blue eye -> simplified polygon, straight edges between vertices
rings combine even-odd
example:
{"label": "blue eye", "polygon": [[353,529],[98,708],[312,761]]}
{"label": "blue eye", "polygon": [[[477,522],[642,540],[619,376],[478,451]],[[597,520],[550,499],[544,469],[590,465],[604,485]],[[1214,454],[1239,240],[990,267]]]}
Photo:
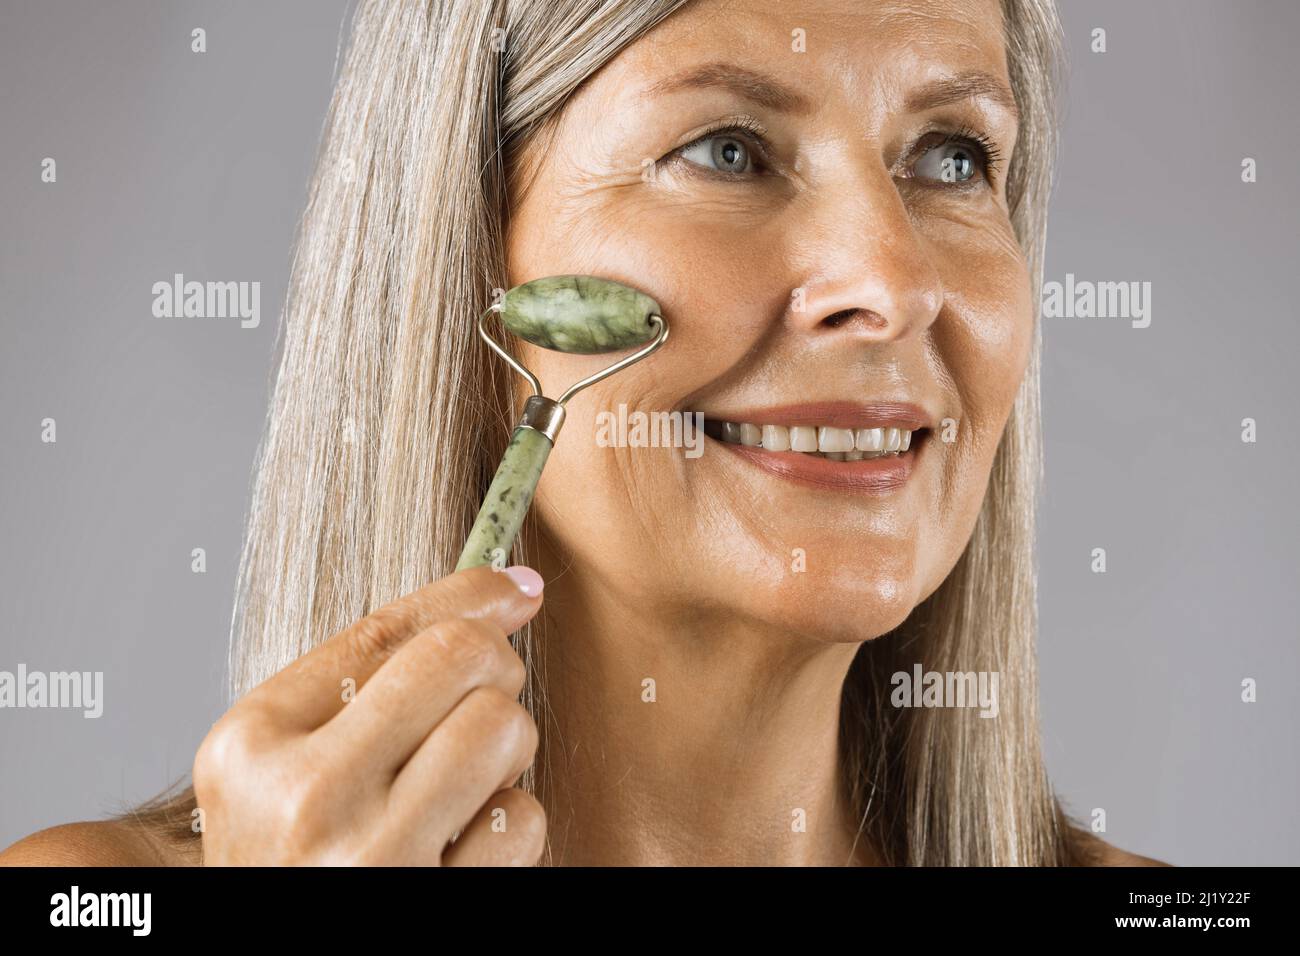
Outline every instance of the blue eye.
{"label": "blue eye", "polygon": [[730,174],[742,174],[754,171],[753,152],[743,140],[734,135],[709,135],[697,140],[681,150],[680,155],[692,163],[718,172]]}
{"label": "blue eye", "polygon": [[948,142],[929,149],[918,159],[913,168],[913,176],[948,183],[967,182],[977,177],[983,170],[985,161],[979,150],[973,148],[968,144],[960,142]]}
{"label": "blue eye", "polygon": [[995,142],[981,132],[965,128],[946,134],[934,133],[925,138],[913,154],[918,157],[910,163],[905,176],[928,181],[932,183],[957,185],[982,181],[991,185],[996,170],[1000,168],[1002,155]]}

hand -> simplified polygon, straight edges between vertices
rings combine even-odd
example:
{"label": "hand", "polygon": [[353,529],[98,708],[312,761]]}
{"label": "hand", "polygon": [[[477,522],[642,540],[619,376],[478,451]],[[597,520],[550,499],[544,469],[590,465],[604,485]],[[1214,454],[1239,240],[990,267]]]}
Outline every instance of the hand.
{"label": "hand", "polygon": [[544,810],[532,796],[512,786],[532,761],[539,741],[536,725],[519,701],[526,669],[506,637],[533,617],[541,605],[542,578],[524,566],[497,572],[486,566],[459,571],[379,609],[335,635],[248,693],[217,721],[198,749],[192,773],[197,805],[202,810],[204,862],[208,865],[535,865],[543,849],[546,826]]}

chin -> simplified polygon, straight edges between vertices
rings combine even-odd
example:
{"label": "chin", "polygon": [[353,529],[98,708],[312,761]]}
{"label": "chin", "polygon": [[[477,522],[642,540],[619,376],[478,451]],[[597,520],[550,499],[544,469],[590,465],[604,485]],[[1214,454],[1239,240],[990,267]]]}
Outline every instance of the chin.
{"label": "chin", "polygon": [[746,594],[744,604],[749,616],[774,628],[800,634],[805,639],[821,643],[857,643],[887,634],[902,624],[927,594],[913,552],[871,554],[860,548],[809,548],[806,570],[794,571],[788,561],[776,569],[773,562],[762,563],[768,575],[729,574],[722,583],[732,593]]}

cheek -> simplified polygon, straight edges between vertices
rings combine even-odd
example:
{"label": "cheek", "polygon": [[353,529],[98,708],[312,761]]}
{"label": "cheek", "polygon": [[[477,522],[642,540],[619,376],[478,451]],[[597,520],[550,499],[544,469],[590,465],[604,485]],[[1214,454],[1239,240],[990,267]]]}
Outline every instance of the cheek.
{"label": "cheek", "polygon": [[[769,319],[770,309],[755,301],[756,262],[765,255],[762,244],[748,242],[733,250],[735,232],[718,228],[719,216],[702,216],[694,206],[670,207],[636,184],[569,186],[538,191],[547,200],[519,209],[508,239],[511,284],[542,275],[586,273],[623,280],[657,299],[671,327],[669,348],[583,391],[570,402],[563,431],[549,459],[536,495],[536,511],[548,534],[568,554],[599,554],[601,569],[625,582],[644,579],[644,563],[675,566],[683,561],[682,536],[708,522],[708,516],[697,513],[673,523],[662,516],[681,504],[684,474],[689,468],[681,449],[607,446],[599,443],[601,412],[617,416],[621,404],[630,412],[651,413],[679,410],[700,387],[736,364]],[[545,395],[557,396],[566,386],[609,365],[609,357],[566,355],[516,343],[520,359],[540,378]]]}
{"label": "cheek", "polygon": [[[781,261],[781,238],[770,225],[738,232],[727,214],[702,215],[697,203],[665,206],[662,200],[610,186],[589,197],[581,217],[558,213],[563,243],[519,243],[512,257],[512,282],[537,275],[584,272],[626,280],[654,297],[667,315],[672,333],[667,351],[622,371],[580,394],[570,404],[561,438],[552,452],[536,494],[537,510],[549,537],[567,554],[598,556],[601,572],[624,583],[651,578],[643,572],[647,564],[700,579],[699,561],[723,566],[743,581],[785,581],[790,548],[742,547],[739,542],[769,541],[780,534],[749,508],[738,508],[728,488],[698,487],[698,458],[686,460],[681,449],[603,446],[597,442],[600,413],[618,414],[620,404],[632,412],[654,413],[689,408],[697,392],[731,375],[744,375],[750,364],[746,357],[786,306],[790,283],[772,263]],[[520,356],[551,395],[609,363],[601,356],[570,356],[522,345]],[[560,210],[571,202],[559,197]]]}
{"label": "cheek", "polygon": [[[533,511],[549,542],[558,547],[562,561],[576,556],[618,585],[618,590],[634,600],[643,597],[638,588],[655,586],[654,576],[646,573],[647,566],[673,567],[678,558],[685,521],[664,521],[681,503],[682,448],[648,445],[632,431],[636,416],[659,410],[669,410],[674,371],[665,364],[655,365],[656,355],[580,392],[568,404],[564,425],[537,487]],[[607,366],[612,360],[604,356],[570,356],[526,346],[520,350],[520,359],[536,372],[552,397],[566,386]]]}
{"label": "cheek", "polygon": [[[658,393],[669,409],[698,387],[739,366],[747,353],[788,305],[791,278],[781,272],[788,228],[777,223],[769,208],[647,189],[638,181],[586,186],[555,186],[534,223],[527,209],[514,225],[509,252],[512,284],[540,275],[584,272],[619,279],[641,288],[659,302],[671,324],[673,364],[657,369],[664,387]],[[586,374],[590,362],[551,355],[544,360],[560,381]]]}
{"label": "cheek", "polygon": [[1000,230],[966,246],[967,253],[950,257],[945,283],[950,321],[936,323],[936,340],[960,400],[963,414],[960,426],[982,457],[991,457],[1013,404],[1026,369],[1033,340],[1034,320],[1027,265],[1007,226],[1006,235]]}
{"label": "cheek", "polygon": [[945,446],[939,513],[943,514],[945,572],[962,552],[980,511],[998,446],[1025,374],[1033,343],[1035,316],[1026,262],[1008,223],[962,237],[962,242],[944,247],[941,257],[946,295],[944,313],[932,328],[933,361],[947,380],[959,415],[954,441]]}

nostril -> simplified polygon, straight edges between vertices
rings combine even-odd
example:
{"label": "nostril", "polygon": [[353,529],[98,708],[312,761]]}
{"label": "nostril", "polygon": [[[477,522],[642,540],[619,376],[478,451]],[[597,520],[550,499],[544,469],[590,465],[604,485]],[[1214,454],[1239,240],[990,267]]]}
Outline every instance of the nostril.
{"label": "nostril", "polygon": [[823,320],[823,324],[830,328],[837,328],[852,321],[856,321],[868,328],[878,329],[885,328],[888,324],[884,318],[874,311],[858,308],[849,308],[832,313]]}

